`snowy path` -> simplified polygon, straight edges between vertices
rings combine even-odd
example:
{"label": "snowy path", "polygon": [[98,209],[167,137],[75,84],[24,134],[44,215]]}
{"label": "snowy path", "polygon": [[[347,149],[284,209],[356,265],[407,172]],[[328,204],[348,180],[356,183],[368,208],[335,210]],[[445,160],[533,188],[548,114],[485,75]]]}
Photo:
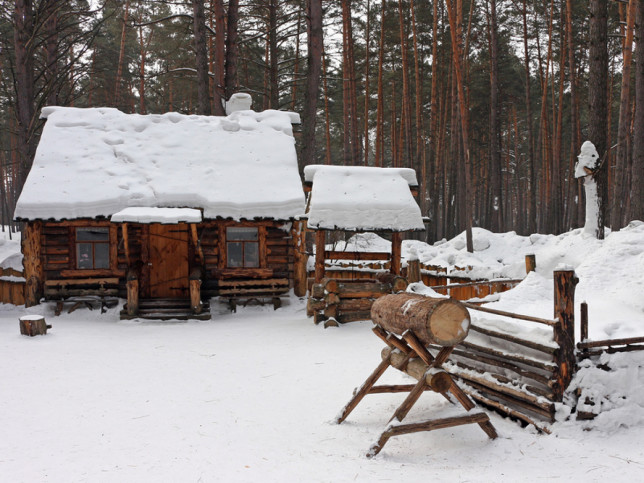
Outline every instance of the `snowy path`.
{"label": "snowy path", "polygon": [[[51,307],[30,309],[35,313],[45,312],[53,328],[48,335],[34,338],[19,336],[17,317],[25,311],[0,304],[0,379],[2,383],[0,403],[0,481],[94,482],[157,481],[419,481],[420,477],[444,481],[539,481],[548,479],[597,481],[606,477],[635,480],[644,473],[644,449],[641,444],[641,428],[584,432],[580,423],[558,423],[552,436],[537,435],[493,414],[493,421],[502,437],[492,442],[475,425],[391,439],[379,457],[371,461],[363,456],[379,435],[402,395],[368,396],[342,426],[330,422],[377,363],[382,343],[370,333],[370,323],[356,323],[330,330],[314,326],[305,316],[302,303],[273,312],[271,308],[245,308],[235,314],[219,313],[209,322],[167,323],[118,322],[116,309],[102,315],[83,310],[54,319]],[[445,408],[446,402],[434,394],[425,394],[410,417],[424,418]],[[400,374],[386,373],[389,380],[401,380]]]}

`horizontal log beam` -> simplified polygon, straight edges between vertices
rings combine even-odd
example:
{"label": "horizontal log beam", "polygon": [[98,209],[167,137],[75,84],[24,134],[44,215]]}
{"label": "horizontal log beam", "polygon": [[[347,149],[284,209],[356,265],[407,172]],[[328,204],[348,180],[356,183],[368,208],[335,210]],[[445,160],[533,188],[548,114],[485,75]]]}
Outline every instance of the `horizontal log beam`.
{"label": "horizontal log beam", "polygon": [[45,287],[59,287],[85,285],[91,285],[95,284],[100,285],[116,285],[120,282],[118,278],[90,278],[88,279],[57,280],[49,280],[45,281]]}
{"label": "horizontal log beam", "polygon": [[391,254],[386,252],[352,252],[330,251],[325,251],[324,256],[326,260],[345,260],[366,261],[383,260],[387,261],[391,258]]}
{"label": "horizontal log beam", "polygon": [[463,350],[456,348],[451,355],[478,362],[493,367],[500,367],[511,371],[521,376],[551,387],[556,383],[551,380],[552,372],[550,372],[550,377],[544,375],[524,368],[514,363],[504,360],[495,359],[484,354],[479,354],[472,351]]}
{"label": "horizontal log beam", "polygon": [[480,393],[487,394],[488,396],[498,398],[510,404],[523,409],[541,417],[542,418],[550,422],[554,422],[554,404],[552,411],[546,410],[534,404],[515,397],[509,394],[499,392],[473,381],[465,381],[465,383]]}
{"label": "horizontal log beam", "polygon": [[517,284],[523,281],[523,279],[500,279],[498,280],[490,280],[467,283],[452,284],[430,287],[434,290],[440,290],[456,288],[467,287],[482,286],[486,285],[509,284]]}
{"label": "horizontal log beam", "polygon": [[486,354],[501,358],[510,361],[541,369],[545,371],[554,371],[558,366],[553,362],[544,362],[529,358],[513,354],[509,354],[468,342],[464,341],[460,345],[467,349],[474,350]]}
{"label": "horizontal log beam", "polygon": [[557,320],[547,319],[529,316],[483,307],[467,302],[463,302],[463,305],[470,309],[493,314],[517,319],[522,320],[535,322],[554,327],[560,322]]}
{"label": "horizontal log beam", "polygon": [[581,342],[577,344],[577,349],[585,349],[603,347],[609,346],[626,345],[644,343],[644,337],[636,337],[632,338],[610,339],[593,341]]}
{"label": "horizontal log beam", "polygon": [[502,339],[520,345],[543,352],[547,354],[554,354],[557,348],[547,346],[528,340],[523,339],[507,334],[495,331],[473,324],[472,324],[470,328],[475,331],[491,337]]}

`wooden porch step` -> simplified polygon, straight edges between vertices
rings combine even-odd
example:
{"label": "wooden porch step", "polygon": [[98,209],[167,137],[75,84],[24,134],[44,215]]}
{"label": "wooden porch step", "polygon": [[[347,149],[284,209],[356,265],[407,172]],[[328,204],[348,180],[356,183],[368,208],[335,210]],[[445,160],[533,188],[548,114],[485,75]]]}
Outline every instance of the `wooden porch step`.
{"label": "wooden porch step", "polygon": [[210,320],[211,316],[210,309],[210,305],[208,301],[202,302],[202,312],[199,314],[194,314],[190,307],[190,301],[186,299],[175,298],[173,299],[168,298],[166,299],[141,299],[139,302],[139,313],[134,316],[127,314],[127,304],[125,304],[120,314],[121,320],[141,319],[152,320]]}
{"label": "wooden porch step", "polygon": [[210,311],[204,311],[199,314],[195,314],[190,311],[186,311],[182,313],[176,313],[170,314],[166,312],[151,312],[135,316],[131,316],[122,311],[120,315],[121,320],[141,319],[148,320],[159,320],[163,321],[170,320],[211,320],[211,315]]}

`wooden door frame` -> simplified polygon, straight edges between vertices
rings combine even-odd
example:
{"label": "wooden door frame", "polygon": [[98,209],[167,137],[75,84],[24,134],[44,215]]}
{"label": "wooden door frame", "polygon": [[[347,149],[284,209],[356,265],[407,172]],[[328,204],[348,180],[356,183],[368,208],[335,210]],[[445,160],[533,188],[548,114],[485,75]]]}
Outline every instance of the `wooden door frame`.
{"label": "wooden door frame", "polygon": [[[174,239],[185,244],[186,266],[185,286],[186,294],[181,296],[189,299],[189,284],[188,280],[190,271],[190,228],[188,223],[183,222],[171,224],[152,223],[144,225],[144,243],[142,248],[143,268],[144,275],[142,274],[145,281],[144,287],[142,291],[146,297],[153,298],[163,298],[163,295],[154,294],[153,283],[155,282],[154,277],[154,260],[151,259],[152,253],[151,249],[153,236],[160,236],[157,234],[152,234],[150,228],[153,225],[165,226],[169,230],[173,228],[178,229],[181,225],[185,226],[186,240]],[[155,285],[159,285],[157,279]],[[160,283],[170,282],[167,280]]]}

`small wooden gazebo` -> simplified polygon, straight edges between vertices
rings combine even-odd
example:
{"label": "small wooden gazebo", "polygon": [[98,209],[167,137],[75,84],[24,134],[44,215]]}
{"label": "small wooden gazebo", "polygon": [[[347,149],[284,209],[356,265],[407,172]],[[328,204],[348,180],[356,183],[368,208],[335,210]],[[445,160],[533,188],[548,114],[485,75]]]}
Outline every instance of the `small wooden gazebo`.
{"label": "small wooden gazebo", "polygon": [[[309,194],[307,206],[307,228],[316,232],[315,253],[315,276],[308,310],[316,316],[316,322],[333,318],[339,322],[368,319],[371,303],[379,296],[401,286],[401,281],[393,282],[401,273],[401,245],[403,232],[425,230],[420,209],[414,198],[418,186],[415,170],[407,168],[383,168],[310,165],[305,168],[305,189]],[[352,232],[374,232],[391,235],[391,252],[344,251],[326,250],[326,234],[330,230]],[[388,260],[390,276],[352,282],[344,280],[336,280],[326,277],[326,263],[331,260],[372,261]]]}

